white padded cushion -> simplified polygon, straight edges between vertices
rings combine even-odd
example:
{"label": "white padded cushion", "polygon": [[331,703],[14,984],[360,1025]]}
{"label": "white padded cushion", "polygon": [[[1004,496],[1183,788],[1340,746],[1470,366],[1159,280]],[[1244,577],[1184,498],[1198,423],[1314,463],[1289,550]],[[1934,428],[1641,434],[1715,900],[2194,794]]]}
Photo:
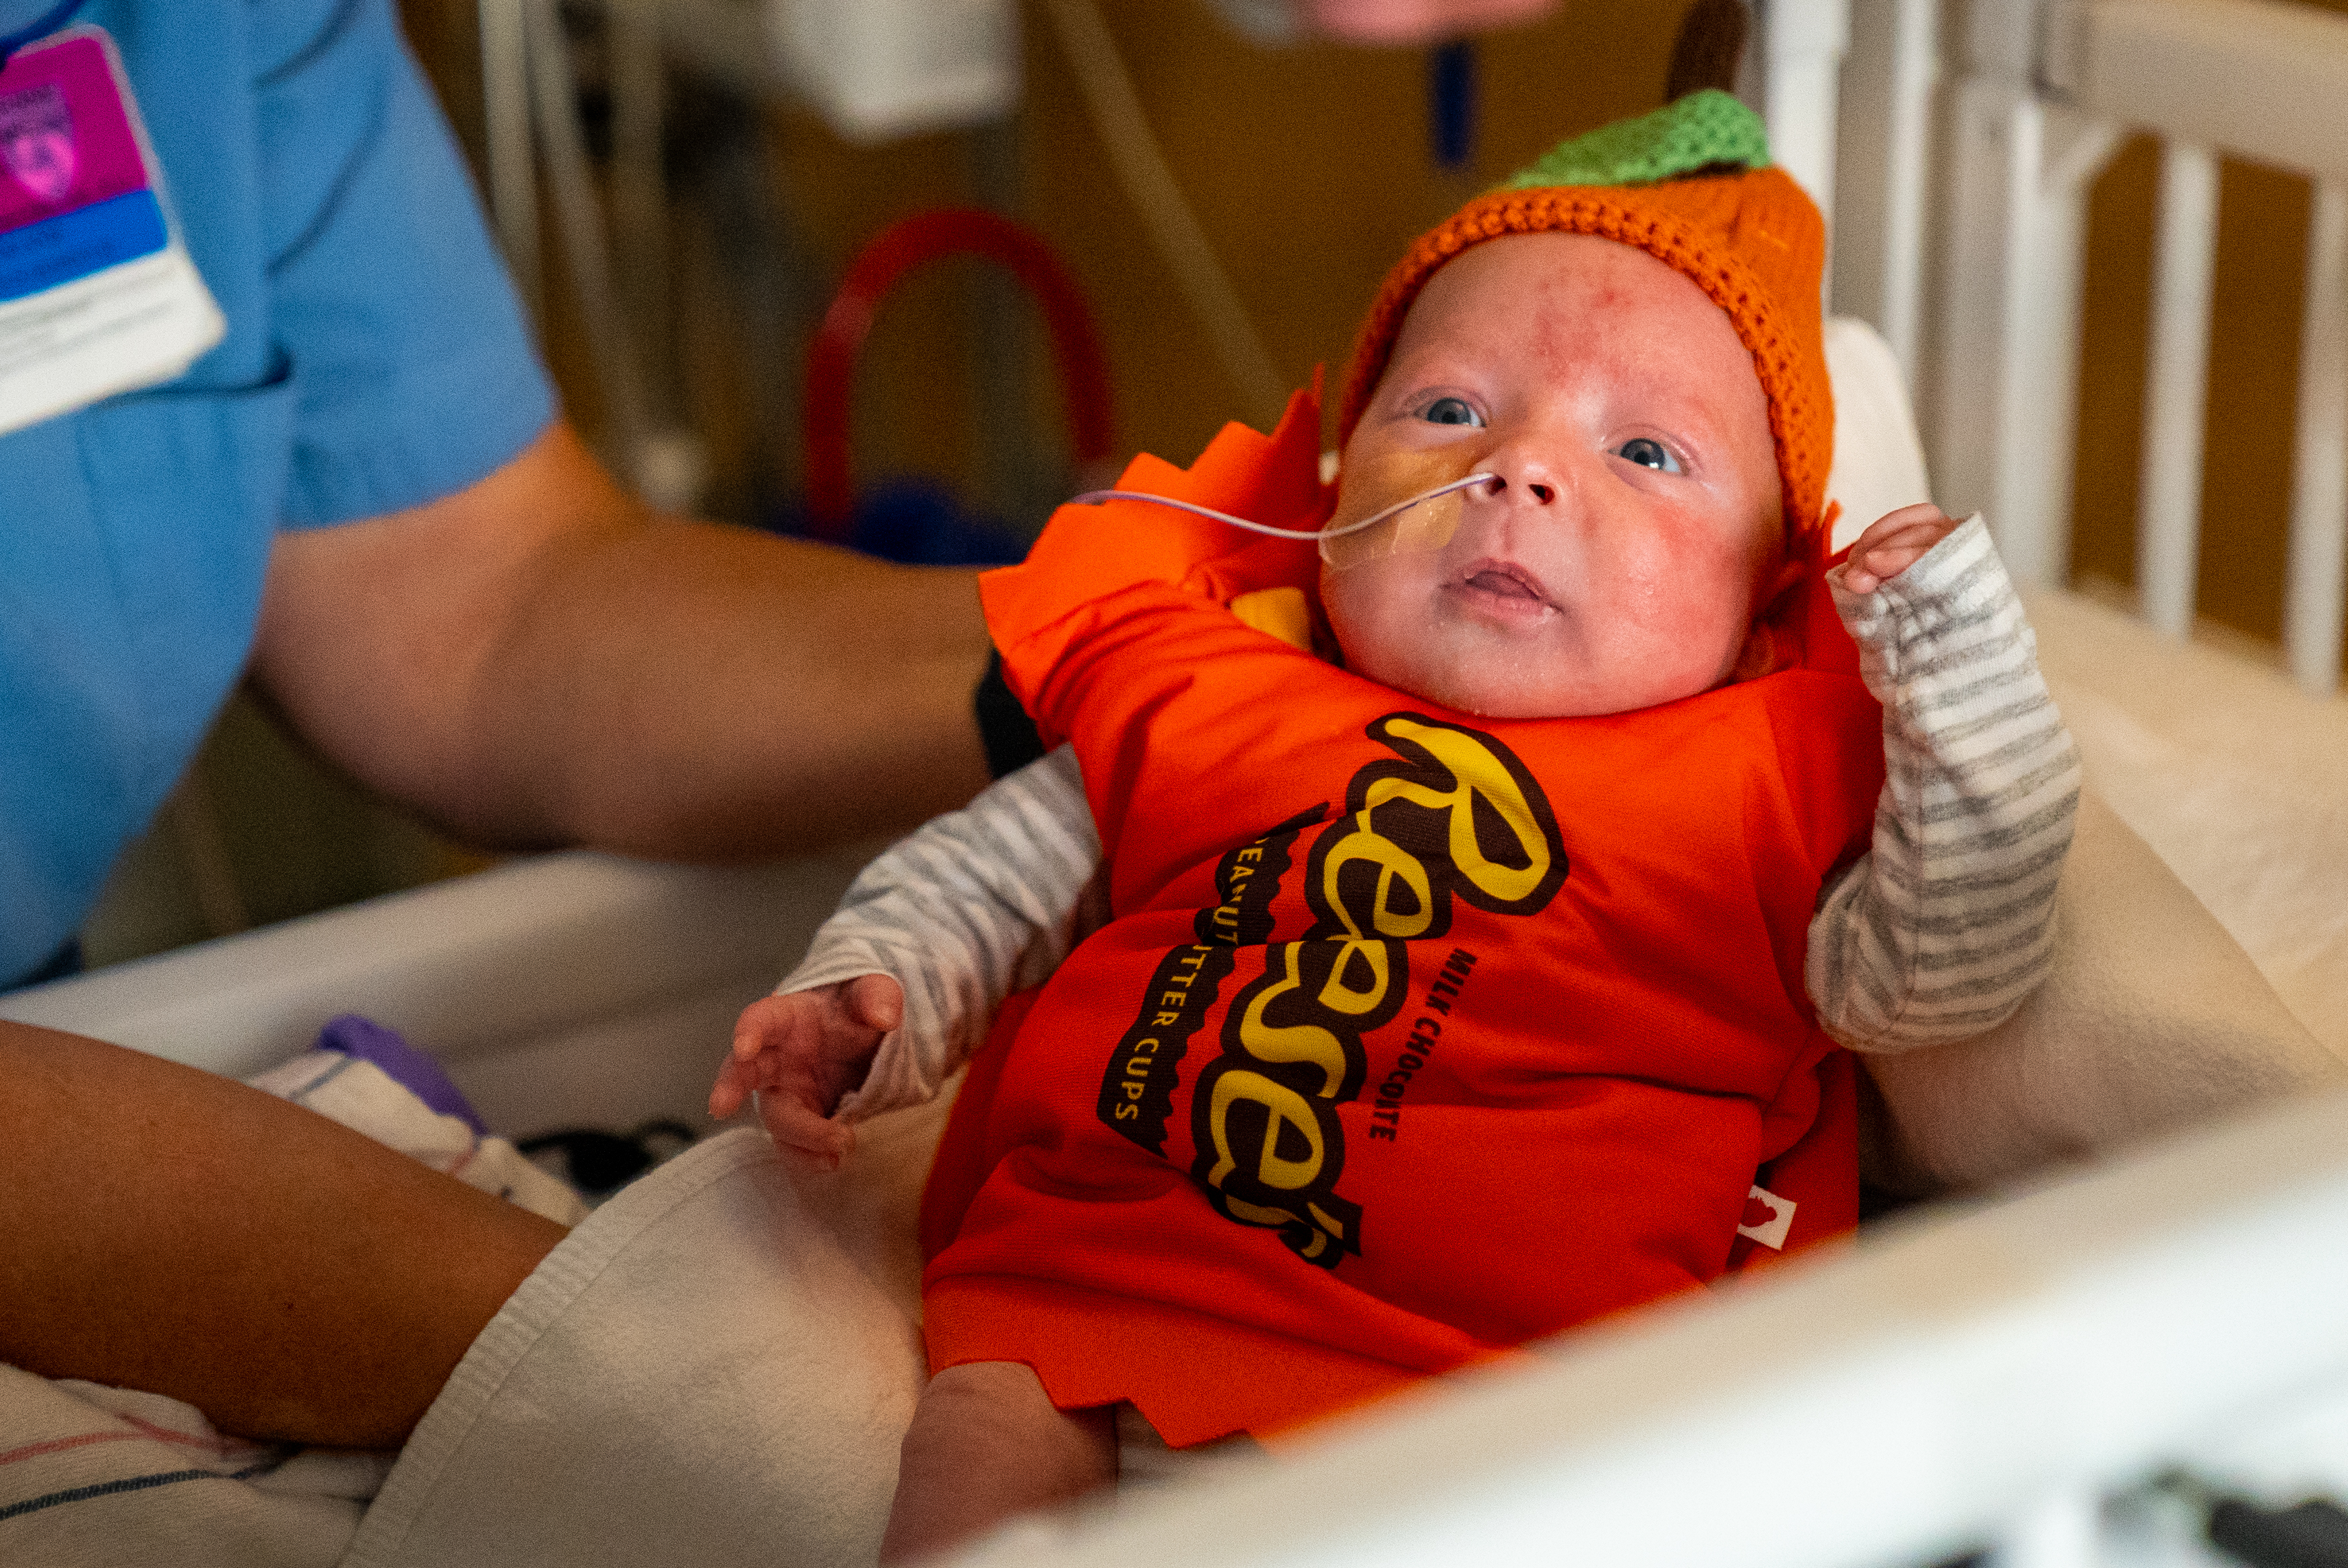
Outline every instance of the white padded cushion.
{"label": "white padded cushion", "polygon": [[1842,508],[1830,537],[1832,549],[1847,547],[1870,522],[1900,507],[1931,500],[1924,458],[1899,365],[1886,341],[1867,323],[1849,317],[1830,317],[1824,325],[1824,346],[1835,402],[1836,440],[1825,494]]}
{"label": "white padded cushion", "polygon": [[2296,1016],[2335,1055],[2348,1057],[2348,701],[2311,697],[2279,671],[2212,648],[2165,639],[2143,622],[2072,593],[2045,590],[2028,597],[2045,674],[2083,752],[2090,785],[2144,838],[2243,947]]}

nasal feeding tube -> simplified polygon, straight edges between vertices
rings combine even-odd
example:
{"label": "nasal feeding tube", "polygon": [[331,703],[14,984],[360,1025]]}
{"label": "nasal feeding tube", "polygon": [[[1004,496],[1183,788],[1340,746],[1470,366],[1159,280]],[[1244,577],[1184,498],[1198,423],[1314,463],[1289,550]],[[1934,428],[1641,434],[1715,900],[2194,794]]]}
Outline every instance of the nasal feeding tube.
{"label": "nasal feeding tube", "polygon": [[[1341,570],[1364,562],[1406,552],[1433,552],[1447,543],[1457,530],[1464,506],[1464,492],[1477,486],[1498,481],[1496,474],[1481,471],[1433,487],[1354,521],[1318,530],[1293,530],[1259,522],[1174,498],[1145,492],[1114,490],[1091,490],[1076,496],[1069,504],[1092,505],[1113,500],[1137,501],[1172,508],[1251,531],[1280,538],[1318,541],[1322,560],[1333,570]],[[1389,522],[1393,527],[1373,532]]]}

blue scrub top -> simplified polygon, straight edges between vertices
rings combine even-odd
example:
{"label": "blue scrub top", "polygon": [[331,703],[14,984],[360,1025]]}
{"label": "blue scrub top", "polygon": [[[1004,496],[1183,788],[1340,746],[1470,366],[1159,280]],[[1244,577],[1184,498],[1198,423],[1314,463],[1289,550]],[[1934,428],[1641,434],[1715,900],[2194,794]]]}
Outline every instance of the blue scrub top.
{"label": "blue scrub top", "polygon": [[[389,0],[89,0],[77,20],[105,27],[119,47],[190,253],[228,320],[228,336],[180,379],[0,438],[0,985],[39,965],[76,931],[121,847],[145,827],[188,763],[248,658],[273,536],[407,508],[460,490],[516,457],[550,422],[553,398],[448,131],[398,32]],[[51,0],[0,0],[0,33],[30,25]]]}

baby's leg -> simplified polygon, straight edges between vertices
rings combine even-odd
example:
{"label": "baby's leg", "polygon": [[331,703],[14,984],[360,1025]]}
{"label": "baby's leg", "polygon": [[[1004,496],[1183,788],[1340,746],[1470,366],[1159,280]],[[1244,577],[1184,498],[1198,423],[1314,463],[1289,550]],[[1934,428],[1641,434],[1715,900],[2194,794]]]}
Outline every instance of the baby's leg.
{"label": "baby's leg", "polygon": [[1031,1368],[1020,1363],[987,1362],[954,1366],[934,1376],[922,1394],[904,1441],[897,1490],[880,1555],[881,1563],[893,1563],[947,1550],[1014,1514],[1054,1506],[1113,1481],[1117,1474],[1112,1407],[1066,1412],[1054,1407]]}

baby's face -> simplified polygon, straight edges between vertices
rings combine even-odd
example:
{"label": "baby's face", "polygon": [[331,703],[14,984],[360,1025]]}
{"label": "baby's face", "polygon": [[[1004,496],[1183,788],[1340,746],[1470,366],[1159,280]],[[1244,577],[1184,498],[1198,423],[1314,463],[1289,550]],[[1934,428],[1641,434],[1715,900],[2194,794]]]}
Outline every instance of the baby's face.
{"label": "baby's face", "polygon": [[1459,711],[1504,717],[1599,715],[1651,707],[1706,690],[1728,676],[1758,607],[1783,582],[1781,499],[1766,405],[1752,360],[1727,317],[1691,280],[1643,252],[1593,236],[1536,233],[1486,242],[1442,268],[1412,306],[1384,377],[1344,450],[1335,523],[1360,518],[1443,481],[1487,469],[1500,482],[1465,492],[1456,533],[1437,548],[1406,548],[1323,571],[1323,603],[1351,670]]}

